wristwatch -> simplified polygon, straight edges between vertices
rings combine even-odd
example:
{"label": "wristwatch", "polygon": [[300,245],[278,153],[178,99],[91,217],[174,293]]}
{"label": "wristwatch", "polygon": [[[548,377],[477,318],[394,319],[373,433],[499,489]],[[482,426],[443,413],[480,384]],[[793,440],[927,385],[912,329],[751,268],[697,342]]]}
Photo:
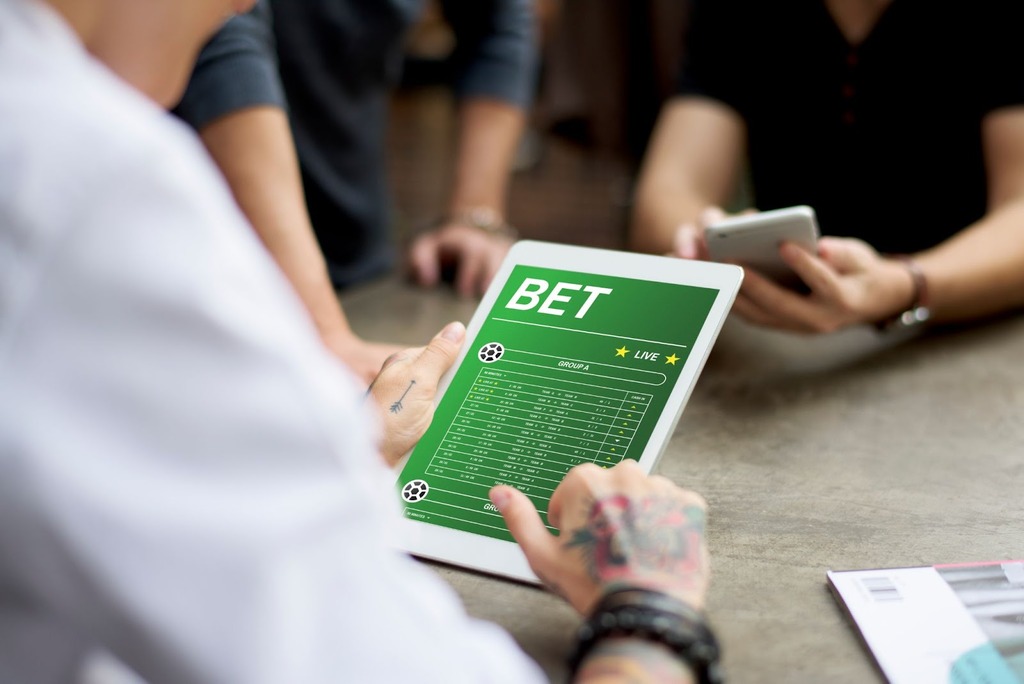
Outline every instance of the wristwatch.
{"label": "wristwatch", "polygon": [[433,222],[432,227],[438,227],[450,223],[456,223],[473,227],[493,235],[506,237],[514,241],[519,239],[519,234],[516,228],[507,222],[498,211],[490,207],[480,206],[466,209],[444,215]]}
{"label": "wristwatch", "polygon": [[906,330],[920,327],[929,321],[931,314],[928,304],[928,291],[927,280],[923,271],[913,259],[906,255],[891,255],[891,258],[901,261],[911,276],[913,283],[913,295],[911,307],[896,315],[878,322],[875,327],[882,332],[891,332],[897,330]]}

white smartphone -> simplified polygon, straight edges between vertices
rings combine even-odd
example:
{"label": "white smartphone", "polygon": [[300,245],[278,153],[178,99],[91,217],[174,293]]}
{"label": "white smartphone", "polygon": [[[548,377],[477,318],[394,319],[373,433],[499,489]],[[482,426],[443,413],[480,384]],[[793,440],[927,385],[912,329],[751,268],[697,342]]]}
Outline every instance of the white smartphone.
{"label": "white smartphone", "polygon": [[802,284],[799,278],[781,258],[778,252],[779,246],[784,241],[792,242],[802,246],[812,253],[816,253],[819,231],[814,210],[810,207],[804,205],[732,217],[706,227],[705,234],[709,255],[712,261],[737,263],[751,268],[781,284],[791,287],[798,287]]}

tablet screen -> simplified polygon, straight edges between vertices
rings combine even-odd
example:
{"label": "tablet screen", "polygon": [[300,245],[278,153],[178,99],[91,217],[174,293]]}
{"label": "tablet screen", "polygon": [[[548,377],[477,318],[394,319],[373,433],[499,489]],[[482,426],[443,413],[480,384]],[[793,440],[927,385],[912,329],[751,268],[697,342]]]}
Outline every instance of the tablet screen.
{"label": "tablet screen", "polygon": [[546,513],[550,496],[569,469],[584,462],[609,467],[626,458],[639,460],[683,370],[719,291],[709,288],[519,265],[514,268],[475,337],[467,340],[468,350],[437,408],[432,424],[408,459],[397,482],[406,518],[512,542],[502,519],[487,497],[494,484],[512,485],[529,496],[548,525]]}

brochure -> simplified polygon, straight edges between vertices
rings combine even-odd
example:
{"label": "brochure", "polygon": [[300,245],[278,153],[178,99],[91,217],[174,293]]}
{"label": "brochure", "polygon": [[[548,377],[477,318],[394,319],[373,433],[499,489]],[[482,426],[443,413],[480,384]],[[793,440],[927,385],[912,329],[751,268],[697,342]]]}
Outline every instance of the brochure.
{"label": "brochure", "polygon": [[885,676],[893,684],[953,683],[958,684],[1024,684],[1024,560],[921,567],[827,572],[828,580],[833,593],[849,614]]}

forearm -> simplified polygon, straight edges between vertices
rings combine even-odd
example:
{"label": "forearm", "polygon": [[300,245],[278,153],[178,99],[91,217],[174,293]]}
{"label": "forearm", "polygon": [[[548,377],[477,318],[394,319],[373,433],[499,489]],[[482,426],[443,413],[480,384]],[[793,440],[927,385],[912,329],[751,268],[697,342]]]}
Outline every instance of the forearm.
{"label": "forearm", "polygon": [[461,103],[458,149],[448,208],[453,214],[477,207],[486,207],[494,210],[503,216],[505,212],[510,167],[525,120],[522,110],[515,106],[498,100],[472,98]]}
{"label": "forearm", "polygon": [[261,239],[304,303],[325,340],[352,334],[330,282],[324,259],[317,242],[307,213],[298,162],[285,112],[275,107],[254,107],[241,110],[213,121],[199,131],[204,143],[229,183],[236,200]]}
{"label": "forearm", "polygon": [[1024,306],[1024,196],[1005,203],[978,222],[936,247],[921,253],[915,257],[926,276],[928,285],[928,304],[934,322],[952,322],[977,318]]}
{"label": "forearm", "polygon": [[676,230],[682,223],[695,222],[703,209],[713,205],[720,206],[726,203],[734,189],[745,144],[745,127],[739,115],[721,103],[701,98],[679,98],[668,103],[663,110],[649,145],[637,186],[630,236],[630,247],[637,251],[663,253],[672,249]]}
{"label": "forearm", "polygon": [[660,254],[672,251],[676,230],[683,224],[696,222],[701,212],[709,206],[721,204],[708,197],[704,196],[683,177],[665,177],[671,174],[659,174],[652,177],[642,178],[637,188],[631,224],[629,248],[635,251]]}
{"label": "forearm", "polygon": [[982,128],[989,196],[989,211],[985,217],[939,245],[915,256],[926,277],[932,320],[950,322],[982,317],[1024,305],[1024,106],[1002,108],[984,117]]}
{"label": "forearm", "polygon": [[691,670],[665,646],[637,639],[624,638],[606,640],[596,645],[581,665],[573,681],[577,684],[691,684],[695,681]]}

